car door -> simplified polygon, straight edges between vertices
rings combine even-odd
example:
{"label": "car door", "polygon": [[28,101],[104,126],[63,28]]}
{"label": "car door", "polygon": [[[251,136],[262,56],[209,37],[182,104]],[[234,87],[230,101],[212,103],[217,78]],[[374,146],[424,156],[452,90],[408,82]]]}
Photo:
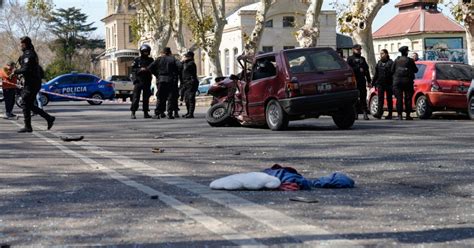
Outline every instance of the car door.
{"label": "car door", "polygon": [[252,80],[248,83],[247,102],[248,116],[255,121],[265,120],[265,100],[268,99],[274,90],[275,87],[278,87],[277,76],[277,68],[274,54],[273,55],[258,58],[255,62],[252,69]]}
{"label": "car door", "polygon": [[51,86],[49,90],[51,92],[55,93],[60,94],[60,96],[56,95],[51,95],[51,100],[57,100],[59,101],[64,100],[68,100],[67,95],[68,95],[67,90],[71,85],[73,85],[75,79],[75,75],[64,75],[64,76],[57,78],[57,79]]}
{"label": "car door", "polygon": [[88,75],[78,75],[75,82],[73,90],[74,95],[80,97],[89,97],[93,94],[91,93],[98,91],[98,89],[95,77]]}

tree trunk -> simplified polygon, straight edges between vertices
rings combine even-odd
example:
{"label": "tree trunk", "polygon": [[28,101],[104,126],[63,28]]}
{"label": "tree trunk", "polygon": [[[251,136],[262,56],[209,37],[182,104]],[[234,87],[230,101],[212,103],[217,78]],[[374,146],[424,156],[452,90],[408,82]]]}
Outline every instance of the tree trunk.
{"label": "tree trunk", "polygon": [[256,19],[255,26],[253,30],[251,35],[245,45],[244,52],[246,54],[256,54],[257,51],[261,40],[265,25],[266,17],[266,15],[271,5],[272,0],[261,0],[260,3],[259,7],[256,14]]}
{"label": "tree trunk", "polygon": [[182,25],[183,21],[182,16],[182,10],[180,2],[182,2],[179,0],[174,0],[174,17],[172,23],[172,36],[174,40],[179,54],[184,54],[187,50],[183,33]]}
{"label": "tree trunk", "polygon": [[474,0],[471,0],[470,3],[464,3],[461,0],[459,4],[463,4],[461,8],[462,10],[464,26],[466,32],[467,50],[468,60],[470,65],[474,65],[474,37],[473,39],[474,31]]}
{"label": "tree trunk", "polygon": [[211,42],[206,50],[210,59],[210,64],[211,72],[213,76],[219,77],[223,75],[221,67],[219,49],[222,39],[223,31],[225,26],[227,22],[225,16],[225,0],[220,0],[220,5],[218,6],[216,5],[215,0],[211,0],[214,16],[215,26],[213,35],[214,37],[213,41]]}
{"label": "tree trunk", "polygon": [[305,24],[297,32],[296,37],[298,42],[301,47],[316,47],[320,31],[319,30],[319,16],[321,11],[323,0],[311,0],[311,3],[307,11],[306,15]]}
{"label": "tree trunk", "polygon": [[351,26],[353,27],[352,34],[353,39],[354,43],[360,44],[362,47],[362,54],[367,60],[371,74],[374,75],[376,62],[374,48],[373,48],[372,25],[373,21],[381,8],[385,4],[389,2],[385,0],[378,0],[368,1],[358,0],[353,2],[351,10],[355,18],[352,18]]}
{"label": "tree trunk", "polygon": [[366,29],[355,32],[352,33],[352,37],[354,44],[358,44],[362,46],[363,48],[361,51],[362,55],[366,58],[371,74],[374,75],[375,71],[376,60],[375,55],[373,43],[372,30],[370,25]]}
{"label": "tree trunk", "polygon": [[152,57],[156,58],[159,57],[162,49],[167,46],[168,43],[171,35],[171,30],[170,25],[166,25],[162,27],[161,32],[156,32],[155,31],[152,45],[153,45],[152,53]]}

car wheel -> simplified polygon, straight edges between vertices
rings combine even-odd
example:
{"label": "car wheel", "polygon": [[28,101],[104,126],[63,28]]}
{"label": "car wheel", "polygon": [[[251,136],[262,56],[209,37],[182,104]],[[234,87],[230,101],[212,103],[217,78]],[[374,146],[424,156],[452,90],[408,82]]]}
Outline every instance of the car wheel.
{"label": "car wheel", "polygon": [[369,106],[370,113],[372,116],[377,115],[378,111],[378,97],[379,96],[375,95],[370,99]]}
{"label": "car wheel", "polygon": [[474,120],[474,96],[471,96],[468,102],[468,114],[471,120]]}
{"label": "car wheel", "polygon": [[333,115],[332,116],[334,122],[338,128],[343,129],[348,129],[352,127],[355,121],[355,114],[356,114],[354,105],[349,107],[347,107],[340,109],[340,111]]}
{"label": "car wheel", "polygon": [[266,115],[266,122],[269,128],[274,131],[283,130],[287,128],[289,123],[289,120],[288,115],[283,109],[279,103],[275,100],[271,100],[267,105],[265,113]]}
{"label": "car wheel", "polygon": [[93,99],[97,99],[94,101],[95,100],[86,101],[91,105],[98,105],[102,104],[103,96],[99,93],[94,93],[91,97]]}
{"label": "car wheel", "polygon": [[44,94],[40,94],[40,100],[42,104],[42,106],[44,106],[48,105],[49,102],[49,98]]}
{"label": "car wheel", "polygon": [[230,110],[229,108],[229,104],[224,102],[225,103],[220,103],[216,104],[209,108],[206,114],[206,119],[209,125],[215,127],[219,127],[224,126],[229,123],[232,118],[231,117],[232,111],[233,113],[232,107]]}
{"label": "car wheel", "polygon": [[432,114],[432,110],[430,105],[426,96],[422,95],[423,96],[418,97],[416,101],[416,113],[419,119],[428,119],[430,118]]}

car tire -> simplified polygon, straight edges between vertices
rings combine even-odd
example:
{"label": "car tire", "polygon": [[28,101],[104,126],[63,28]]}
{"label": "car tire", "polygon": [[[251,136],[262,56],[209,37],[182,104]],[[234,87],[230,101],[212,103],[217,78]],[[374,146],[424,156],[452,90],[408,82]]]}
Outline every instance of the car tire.
{"label": "car tire", "polygon": [[289,121],[288,115],[283,109],[279,103],[275,100],[272,100],[267,104],[265,113],[266,121],[267,124],[270,129],[274,131],[284,130],[288,127]]}
{"label": "car tire", "polygon": [[47,106],[49,102],[49,99],[47,95],[43,94],[40,95],[40,100],[42,104],[42,106]]}
{"label": "car tire", "polygon": [[432,109],[430,105],[426,96],[422,95],[423,96],[418,97],[416,101],[416,113],[419,119],[429,119],[432,115]]}
{"label": "car tire", "polygon": [[[99,93],[94,93],[90,98],[99,100],[103,100],[103,96]],[[102,104],[102,101],[98,101],[88,100],[87,102],[91,105],[98,105]]]}
{"label": "car tire", "polygon": [[209,125],[213,127],[220,127],[224,126],[228,124],[232,118],[231,115],[233,111],[232,109],[229,109],[229,103],[223,102],[224,103],[219,103],[214,105],[210,107],[206,113],[206,119]]}
{"label": "car tire", "polygon": [[369,110],[371,115],[374,116],[378,114],[378,97],[379,96],[375,95],[370,99],[369,106]]}
{"label": "car tire", "polygon": [[474,96],[471,96],[468,102],[468,115],[471,120],[474,120]]}
{"label": "car tire", "polygon": [[349,107],[346,107],[339,110],[336,114],[332,115],[333,120],[336,125],[339,129],[348,129],[352,127],[355,121],[355,114],[356,114],[354,105]]}

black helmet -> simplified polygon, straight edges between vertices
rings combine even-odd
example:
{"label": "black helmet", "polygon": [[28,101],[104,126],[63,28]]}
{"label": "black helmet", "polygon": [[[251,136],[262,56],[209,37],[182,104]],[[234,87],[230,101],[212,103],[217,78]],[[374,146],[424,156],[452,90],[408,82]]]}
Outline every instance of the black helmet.
{"label": "black helmet", "polygon": [[147,52],[145,53],[150,54],[151,50],[151,47],[149,45],[145,44],[143,44],[140,48],[139,50],[141,55],[143,55],[144,52]]}

